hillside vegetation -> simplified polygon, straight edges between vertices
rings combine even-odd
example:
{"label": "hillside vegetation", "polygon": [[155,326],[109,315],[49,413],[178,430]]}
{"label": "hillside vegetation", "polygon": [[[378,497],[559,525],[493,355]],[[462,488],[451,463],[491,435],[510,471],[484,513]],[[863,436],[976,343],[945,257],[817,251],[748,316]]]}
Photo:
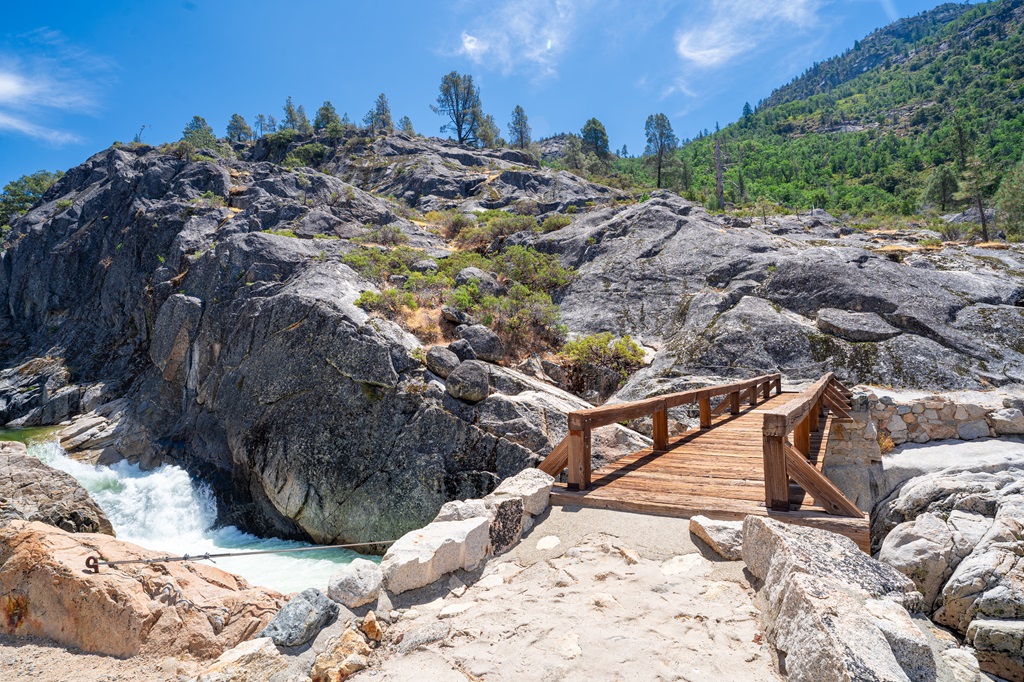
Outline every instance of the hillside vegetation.
{"label": "hillside vegetation", "polygon": [[[843,54],[813,67],[718,133],[703,134],[680,149],[675,160],[673,181],[682,194],[711,206],[717,204],[715,146],[719,145],[723,168],[722,199],[733,204],[751,204],[760,200],[796,207],[815,207],[858,215],[911,213],[930,207],[946,209],[971,203],[977,194],[990,201],[1006,173],[1020,163],[1024,139],[1024,39],[1021,0],[971,5],[946,5],[880,29]],[[942,168],[954,171],[957,192],[929,192],[929,179]]]}

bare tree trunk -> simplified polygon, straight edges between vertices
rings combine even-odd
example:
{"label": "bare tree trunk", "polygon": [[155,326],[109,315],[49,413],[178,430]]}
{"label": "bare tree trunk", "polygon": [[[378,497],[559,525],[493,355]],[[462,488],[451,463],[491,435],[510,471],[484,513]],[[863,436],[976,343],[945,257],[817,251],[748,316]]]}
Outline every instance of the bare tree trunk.
{"label": "bare tree trunk", "polygon": [[718,205],[719,210],[724,210],[724,191],[722,171],[722,162],[721,155],[720,140],[716,137],[715,146],[715,159],[716,181],[716,189]]}
{"label": "bare tree trunk", "polygon": [[989,240],[986,217],[985,217],[981,194],[980,192],[976,194],[976,199],[981,221],[983,242],[988,242]]}
{"label": "bare tree trunk", "polygon": [[661,188],[662,176],[663,152],[659,151],[657,158],[657,188],[660,189]]}

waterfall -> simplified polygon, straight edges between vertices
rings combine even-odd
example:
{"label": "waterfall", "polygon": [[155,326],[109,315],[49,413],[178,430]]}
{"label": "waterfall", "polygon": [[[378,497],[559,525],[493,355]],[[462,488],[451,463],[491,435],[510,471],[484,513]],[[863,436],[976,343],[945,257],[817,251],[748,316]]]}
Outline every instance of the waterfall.
{"label": "waterfall", "polygon": [[[183,468],[166,464],[149,471],[143,471],[136,465],[123,461],[110,466],[92,466],[75,461],[67,456],[56,441],[29,443],[29,452],[51,466],[72,475],[89,493],[106,514],[119,538],[145,548],[174,555],[308,547],[307,543],[258,537],[244,532],[233,526],[216,527],[216,506],[212,491],[207,485],[193,480]],[[325,591],[329,577],[338,567],[361,555],[348,550],[336,549],[313,553],[266,555],[217,559],[215,566],[242,576],[251,583],[290,593],[314,586]]]}

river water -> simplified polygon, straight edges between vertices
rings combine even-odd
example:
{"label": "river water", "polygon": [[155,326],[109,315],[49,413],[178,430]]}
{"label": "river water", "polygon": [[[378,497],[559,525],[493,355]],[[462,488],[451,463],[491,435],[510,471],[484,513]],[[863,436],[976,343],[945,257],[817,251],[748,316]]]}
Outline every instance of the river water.
{"label": "river water", "polygon": [[[72,475],[92,496],[109,518],[119,539],[171,555],[198,554],[244,550],[286,549],[312,546],[301,542],[262,538],[243,532],[234,526],[216,527],[216,506],[212,492],[206,485],[193,480],[184,469],[169,464],[144,472],[136,465],[120,462],[112,466],[90,466],[69,458],[54,440],[29,440],[28,451],[49,465]],[[311,587],[326,590],[329,577],[338,567],[361,555],[344,548],[314,552],[215,559],[216,567],[242,576],[251,583],[289,593]]]}

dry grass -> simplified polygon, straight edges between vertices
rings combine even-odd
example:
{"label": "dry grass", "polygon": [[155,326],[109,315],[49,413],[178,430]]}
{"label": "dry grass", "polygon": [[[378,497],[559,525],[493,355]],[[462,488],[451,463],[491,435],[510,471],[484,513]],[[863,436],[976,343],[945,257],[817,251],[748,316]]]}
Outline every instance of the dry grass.
{"label": "dry grass", "polygon": [[883,455],[889,453],[895,448],[895,444],[889,435],[879,434],[877,440],[880,450]]}

